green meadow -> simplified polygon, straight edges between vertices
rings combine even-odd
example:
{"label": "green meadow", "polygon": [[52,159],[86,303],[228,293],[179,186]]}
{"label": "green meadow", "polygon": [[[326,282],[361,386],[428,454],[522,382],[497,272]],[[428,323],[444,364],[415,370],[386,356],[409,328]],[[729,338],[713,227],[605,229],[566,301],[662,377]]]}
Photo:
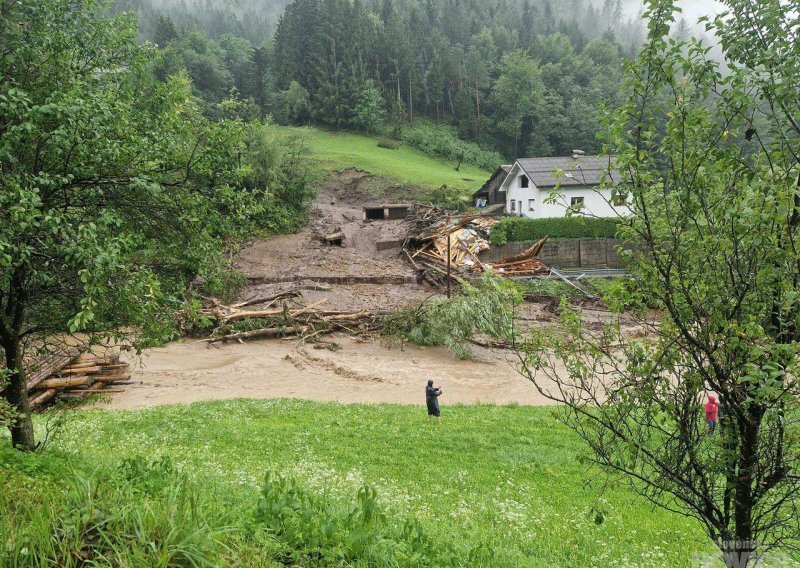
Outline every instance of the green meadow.
{"label": "green meadow", "polygon": [[469,164],[462,164],[459,171],[455,170],[457,163],[443,161],[436,157],[431,157],[418,150],[404,146],[394,149],[382,148],[378,146],[378,138],[353,133],[326,131],[313,128],[286,127],[274,125],[270,127],[281,135],[300,135],[305,141],[312,157],[318,160],[324,168],[330,171],[338,171],[353,168],[399,183],[434,188],[446,185],[450,188],[473,191],[479,189],[489,177],[490,173]]}
{"label": "green meadow", "polygon": [[[72,517],[94,519],[114,526],[114,534],[129,532],[140,537],[120,541],[91,565],[153,565],[180,565],[180,550],[194,551],[199,561],[187,565],[316,566],[444,566],[429,555],[438,550],[451,566],[603,566],[691,566],[697,555],[710,553],[709,542],[694,522],[648,505],[618,480],[609,480],[585,462],[581,444],[553,415],[554,409],[517,406],[446,406],[442,423],[428,424],[423,408],[397,405],[346,405],[283,400],[257,401],[236,400],[130,411],[78,410],[71,414],[45,454],[26,456],[3,449],[0,472],[4,487],[18,487],[0,497],[0,543],[6,542],[4,567],[36,551],[63,559],[29,564],[48,567],[64,561],[64,533],[74,549],[90,548],[97,528],[86,528]],[[345,527],[320,545],[308,532],[333,524],[331,514],[345,525],[361,488],[372,487],[381,517],[368,551],[353,546],[353,534],[362,529]],[[266,475],[290,479],[317,504],[312,507],[293,493],[276,506],[281,525],[268,528],[256,513]],[[99,479],[96,502],[74,494],[74,478]],[[347,562],[329,562],[315,548],[339,546],[357,548]],[[419,545],[419,537],[426,543],[417,556],[391,552]],[[189,492],[195,515],[174,496]],[[159,550],[174,563],[153,561],[152,550]],[[411,521],[423,537],[408,536]],[[287,549],[303,550],[307,552],[288,559]],[[138,551],[137,538],[151,544]],[[152,515],[139,520],[141,506]]]}

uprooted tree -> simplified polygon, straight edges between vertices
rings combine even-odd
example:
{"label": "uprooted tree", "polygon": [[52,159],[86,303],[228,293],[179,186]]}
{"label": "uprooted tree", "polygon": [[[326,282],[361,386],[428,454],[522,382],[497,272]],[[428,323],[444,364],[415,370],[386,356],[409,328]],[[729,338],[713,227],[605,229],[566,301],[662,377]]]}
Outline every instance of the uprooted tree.
{"label": "uprooted tree", "polygon": [[[624,335],[617,323],[591,332],[574,311],[564,310],[564,333],[552,338],[543,332],[520,342],[521,369],[544,395],[563,404],[563,419],[589,445],[591,458],[604,469],[627,480],[636,491],[654,504],[700,520],[728,566],[745,566],[769,550],[794,553],[800,531],[799,381],[800,317],[800,55],[797,50],[797,17],[800,1],[723,0],[727,11],[706,24],[719,37],[725,65],[708,58],[708,50],[694,40],[682,44],[667,38],[675,9],[671,0],[653,0],[648,4],[649,37],[640,55],[628,68],[630,99],[609,118],[607,152],[617,155],[622,177],[614,192],[629,195],[633,215],[622,224],[622,238],[637,245],[627,253],[633,277],[612,296],[640,319],[648,332],[641,340]],[[717,394],[723,405],[719,428],[713,436],[706,428],[702,407],[709,394]]]}
{"label": "uprooted tree", "polygon": [[169,324],[169,301],[177,302],[182,289],[198,273],[213,267],[222,240],[248,215],[262,213],[265,194],[255,187],[244,191],[234,186],[242,174],[239,166],[247,128],[235,121],[210,122],[201,116],[187,80],[179,76],[162,83],[155,80],[149,70],[151,49],[135,43],[136,24],[130,16],[112,17],[102,0],[51,0],[36,2],[0,1],[0,35],[2,42],[0,101],[0,351],[4,357],[0,418],[10,429],[14,446],[29,449],[35,448],[22,356],[62,333],[112,334],[120,341],[130,329],[158,329]]}

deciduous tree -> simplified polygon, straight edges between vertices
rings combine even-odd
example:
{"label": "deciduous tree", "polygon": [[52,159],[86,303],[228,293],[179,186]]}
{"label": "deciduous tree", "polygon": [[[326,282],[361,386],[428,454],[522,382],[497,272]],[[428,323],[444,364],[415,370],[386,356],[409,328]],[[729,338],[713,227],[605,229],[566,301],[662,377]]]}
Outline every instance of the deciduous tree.
{"label": "deciduous tree", "polygon": [[148,72],[149,48],[137,46],[135,22],[126,17],[111,17],[100,0],[49,0],[30,2],[3,1],[0,5],[0,35],[3,39],[0,94],[0,342],[9,383],[2,395],[18,414],[10,425],[13,444],[29,450],[35,447],[23,359],[60,333],[111,334],[122,341],[128,329],[152,329],[164,321],[168,293],[177,290],[213,259],[220,236],[248,214],[247,203],[231,184],[238,179],[236,152],[243,129],[234,122],[210,123],[201,116],[187,79],[178,77],[159,83]]}
{"label": "deciduous tree", "polygon": [[[638,493],[660,506],[698,519],[720,551],[727,566],[744,566],[771,549],[795,550],[800,532],[800,466],[798,409],[800,360],[800,111],[800,59],[796,47],[796,19],[800,3],[765,0],[723,0],[726,11],[708,25],[720,37],[726,70],[708,56],[708,49],[694,40],[684,44],[669,38],[675,7],[671,0],[649,1],[649,38],[637,60],[628,68],[629,101],[612,114],[607,151],[616,155],[621,178],[615,192],[629,195],[633,215],[623,223],[622,236],[637,247],[628,257],[633,278],[614,297],[618,309],[624,302],[648,332],[642,340],[625,335],[617,323],[593,333],[572,310],[564,311],[565,332],[554,339],[538,333],[521,351],[521,368],[544,395],[565,404],[562,417],[590,447],[592,461],[627,480]],[[718,396],[724,407],[716,435],[707,430],[702,406],[712,393]]]}

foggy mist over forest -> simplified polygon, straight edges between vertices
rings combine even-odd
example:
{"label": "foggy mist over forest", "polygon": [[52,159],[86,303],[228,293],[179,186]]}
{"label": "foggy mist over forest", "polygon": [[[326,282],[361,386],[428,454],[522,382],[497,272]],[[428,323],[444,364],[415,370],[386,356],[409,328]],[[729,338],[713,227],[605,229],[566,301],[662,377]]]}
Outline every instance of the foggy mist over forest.
{"label": "foggy mist over forest", "polygon": [[[209,6],[234,10],[248,8],[263,12],[263,15],[276,20],[294,0],[148,0],[151,7],[156,10],[171,10],[182,7]],[[715,0],[681,0],[678,4],[682,11],[677,19],[683,17],[693,29],[698,29],[697,21],[699,17],[712,15],[721,9],[719,2]],[[623,13],[628,18],[634,18],[643,11],[643,2],[639,0],[622,0]],[[603,6],[603,0],[593,0],[589,2],[599,9]],[[125,4],[127,0],[121,0],[120,4]]]}

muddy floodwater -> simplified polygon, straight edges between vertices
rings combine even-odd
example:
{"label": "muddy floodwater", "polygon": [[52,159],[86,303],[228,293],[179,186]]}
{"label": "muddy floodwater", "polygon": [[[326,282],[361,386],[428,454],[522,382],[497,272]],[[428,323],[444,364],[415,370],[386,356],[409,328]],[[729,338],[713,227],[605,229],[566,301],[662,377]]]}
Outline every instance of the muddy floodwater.
{"label": "muddy floodwater", "polygon": [[146,351],[141,357],[130,359],[133,383],[101,406],[119,409],[133,409],[151,406],[237,398],[267,399],[272,398],[295,398],[321,401],[417,404],[424,404],[424,386],[429,377],[443,388],[442,404],[467,403],[483,403],[536,405],[548,403],[530,382],[516,371],[513,351],[475,348],[475,359],[458,360],[446,349],[390,346],[377,341],[365,341],[337,334],[330,339],[341,348],[332,350],[280,340],[210,346],[200,341],[185,341]]}

